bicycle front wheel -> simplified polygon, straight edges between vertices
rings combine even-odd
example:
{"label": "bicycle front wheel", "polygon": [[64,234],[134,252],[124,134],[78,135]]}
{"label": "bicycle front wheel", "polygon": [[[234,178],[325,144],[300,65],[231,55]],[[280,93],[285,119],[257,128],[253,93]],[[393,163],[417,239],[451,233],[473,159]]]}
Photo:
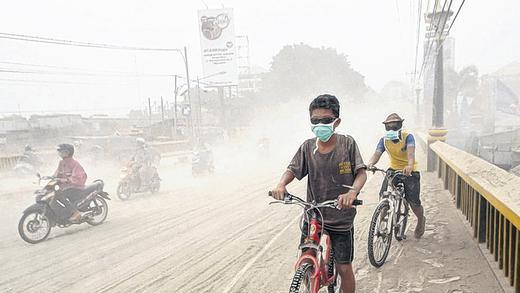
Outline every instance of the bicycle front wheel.
{"label": "bicycle front wheel", "polygon": [[390,250],[392,238],[392,220],[390,206],[387,201],[383,201],[378,204],[375,210],[370,224],[368,238],[368,254],[370,263],[375,267],[381,267],[385,262]]}
{"label": "bicycle front wheel", "polygon": [[289,293],[310,293],[311,291],[311,281],[312,265],[308,263],[305,263],[300,266],[296,271],[292,281]]}

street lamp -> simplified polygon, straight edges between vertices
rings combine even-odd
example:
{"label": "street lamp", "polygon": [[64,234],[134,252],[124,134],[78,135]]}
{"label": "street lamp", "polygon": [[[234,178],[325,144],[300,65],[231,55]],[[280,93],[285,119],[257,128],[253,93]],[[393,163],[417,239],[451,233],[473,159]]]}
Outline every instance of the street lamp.
{"label": "street lamp", "polygon": [[[190,81],[188,78],[185,84],[178,85],[178,79],[181,76],[174,75],[175,80],[174,89],[174,117],[173,121],[174,133],[177,133],[177,103],[178,105],[177,98],[179,95],[180,89],[186,86],[186,89],[182,91],[180,95],[182,96],[187,93],[188,97],[187,100],[191,110],[192,103],[191,101],[190,90]],[[200,86],[201,80],[207,79],[218,75],[222,75],[228,73],[224,71],[214,73],[206,76],[200,77],[197,76],[196,83],[197,81],[198,93],[197,97],[198,99],[198,105],[197,122],[198,128],[200,128],[201,109]],[[194,125],[193,121],[192,110],[189,114],[192,133],[194,135]],[[212,86],[209,83],[208,86]]]}

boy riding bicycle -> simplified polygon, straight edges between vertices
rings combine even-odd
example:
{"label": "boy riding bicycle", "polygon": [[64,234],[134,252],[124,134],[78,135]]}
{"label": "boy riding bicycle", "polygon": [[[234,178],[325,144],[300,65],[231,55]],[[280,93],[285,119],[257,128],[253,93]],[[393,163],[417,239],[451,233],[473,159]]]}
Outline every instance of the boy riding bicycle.
{"label": "boy riding bicycle", "polygon": [[[393,113],[388,116],[384,122],[386,132],[384,137],[380,139],[375,152],[369,161],[367,165],[369,169],[379,161],[383,152],[387,151],[390,159],[390,165],[389,170],[393,171],[402,170],[407,177],[404,184],[406,199],[417,218],[417,225],[414,232],[415,238],[421,238],[425,230],[425,221],[424,210],[421,204],[420,195],[420,174],[417,170],[417,163],[415,159],[415,140],[413,135],[402,129],[404,120],[397,113]],[[388,183],[385,177],[382,186],[380,196],[387,190]]]}
{"label": "boy riding bicycle", "polygon": [[[327,200],[338,199],[338,209],[322,209],[325,230],[330,238],[337,271],[341,278],[341,287],[344,293],[355,292],[355,282],[352,264],[354,249],[354,234],[353,223],[356,211],[352,204],[366,181],[366,169],[355,140],[350,136],[333,133],[342,121],[339,117],[340,107],[339,102],[335,96],[325,94],[319,96],[312,101],[309,107],[311,128],[316,137],[305,141],[299,148],[277,186],[272,192],[274,198],[281,200],[287,192],[286,186],[296,178],[300,180],[308,175],[307,202],[315,201],[319,203]],[[307,233],[307,229],[303,228],[304,234]],[[302,235],[302,242],[307,236]],[[353,189],[346,188],[353,185]]]}

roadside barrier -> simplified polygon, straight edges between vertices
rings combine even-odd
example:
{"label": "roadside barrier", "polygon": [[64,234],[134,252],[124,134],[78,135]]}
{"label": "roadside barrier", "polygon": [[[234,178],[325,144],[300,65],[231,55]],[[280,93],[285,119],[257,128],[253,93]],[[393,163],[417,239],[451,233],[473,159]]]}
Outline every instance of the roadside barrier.
{"label": "roadside barrier", "polygon": [[436,167],[438,176],[443,182],[445,187],[453,196],[456,205],[461,211],[471,226],[473,235],[479,243],[484,243],[513,288],[515,293],[520,293],[520,177],[505,171],[477,157],[442,142],[435,142],[429,146],[435,154],[437,162]]}

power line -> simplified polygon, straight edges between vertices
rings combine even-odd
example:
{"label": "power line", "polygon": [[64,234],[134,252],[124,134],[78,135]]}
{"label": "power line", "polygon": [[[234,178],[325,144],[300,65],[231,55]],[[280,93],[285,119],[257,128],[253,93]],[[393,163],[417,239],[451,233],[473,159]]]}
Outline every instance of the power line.
{"label": "power line", "polygon": [[[29,74],[56,75],[88,76],[92,76],[95,77],[99,76],[116,77],[127,77],[131,78],[146,77],[173,77],[177,76],[177,78],[182,79],[187,79],[183,76],[172,74],[150,73],[139,73],[115,71],[96,71],[82,68],[68,67],[38,64],[34,64],[15,62],[4,61],[0,61],[0,64],[20,65],[25,66],[43,67],[81,71],[85,71],[86,72],[54,71],[49,71],[30,69],[26,69],[0,68],[0,73]],[[211,76],[199,78],[199,83],[206,86],[210,86],[213,84],[201,80],[205,78],[211,77]],[[191,82],[197,82],[197,79],[190,79]]]}
{"label": "power line", "polygon": [[10,79],[6,78],[8,79],[0,79],[0,81],[4,81],[8,83],[13,83],[11,82],[20,83],[30,83],[51,84],[59,84],[80,85],[127,85],[129,86],[134,84],[130,83],[116,83],[118,84],[110,83],[97,83],[89,82],[67,81],[61,81],[43,80],[21,79]]}
{"label": "power line", "polygon": [[449,35],[450,32],[452,27],[456,20],[458,15],[462,8],[465,2],[465,0],[462,0],[461,4],[458,9],[455,16],[450,25],[445,36],[442,40],[442,41],[439,40],[440,42],[438,47],[435,53],[435,57],[437,56],[440,50],[440,49]]}
{"label": "power line", "polygon": [[[431,45],[432,45],[432,41],[431,38],[427,38],[428,41],[427,46],[424,51],[423,54],[423,60],[421,64],[421,67],[420,72],[418,78],[419,79],[421,78],[424,67],[427,60]],[[425,31],[425,33],[431,32],[433,28],[433,22],[430,22],[429,26],[428,27]],[[433,13],[437,10],[438,0],[435,0],[432,14]],[[428,5],[426,12],[428,13],[429,7],[429,2]]]}
{"label": "power line", "polygon": [[[26,63],[18,62],[4,61],[0,61],[0,64],[3,64],[19,66],[36,67],[51,68],[69,70],[84,72],[101,73],[127,74],[130,75],[139,75],[138,73],[134,72],[115,71],[111,70],[97,70],[85,68],[72,67],[62,66],[49,65],[41,64]],[[164,74],[162,75],[174,76],[176,75],[167,74]]]}
{"label": "power line", "polygon": [[454,17],[454,18],[449,27],[446,35],[449,35],[449,33],[458,16],[460,11],[461,11],[463,4],[464,6],[465,0],[463,0],[457,11],[455,16]]}
{"label": "power line", "polygon": [[[426,68],[427,64],[430,59],[430,53],[434,43],[433,38],[438,35],[439,30],[441,17],[439,17],[439,19],[435,28],[435,32],[433,33],[433,37],[430,37],[430,43],[427,50],[424,55],[423,62],[422,64],[420,73],[418,78],[420,79],[423,73]],[[435,11],[437,10],[437,5],[438,1],[436,1],[436,4],[432,13],[432,16],[434,16],[439,12]],[[447,0],[445,0],[441,11],[440,14],[441,16],[444,12],[444,9],[447,2]],[[431,31],[434,22],[433,18],[430,23],[430,27],[429,27],[428,31]]]}
{"label": "power line", "polygon": [[[445,18],[444,16],[444,21],[441,31],[440,29],[440,34],[438,34],[437,39],[437,44],[433,60],[435,60],[438,54],[438,53],[444,42],[444,39],[448,36],[449,32],[449,31],[445,34],[444,33],[444,28],[445,30],[447,20],[450,15],[449,14],[451,10],[451,5],[452,7],[453,0],[450,0],[450,2],[447,10],[448,16],[447,14]],[[434,62],[432,62],[428,65],[431,66],[427,69],[430,69],[433,65]],[[445,35],[444,38],[442,42],[441,43],[441,38],[444,34]],[[439,17],[439,21],[440,23],[440,19]]]}
{"label": "power line", "polygon": [[417,72],[418,54],[419,48],[420,32],[421,24],[422,4],[422,0],[419,0],[418,10],[417,25],[416,41],[415,56],[414,75],[414,85],[417,81]]}
{"label": "power line", "polygon": [[0,73],[14,73],[37,74],[61,75],[88,76],[98,76],[121,77],[173,77],[176,75],[168,74],[138,74],[127,72],[129,73],[120,72],[122,73],[99,73],[77,72],[55,71],[31,70],[22,70],[6,68],[0,68]]}
{"label": "power line", "polygon": [[132,108],[128,107],[119,107],[115,108],[109,108],[77,109],[70,109],[48,110],[24,110],[4,111],[0,111],[0,114],[9,114],[28,113],[60,113],[73,112],[77,112],[82,111],[80,112],[93,111],[98,111],[119,110],[133,110]]}
{"label": "power line", "polygon": [[142,51],[154,51],[173,52],[173,51],[182,53],[181,49],[173,48],[160,48],[142,47],[126,46],[109,44],[101,43],[94,43],[52,38],[36,36],[18,34],[6,33],[0,33],[0,38],[32,42],[51,44],[71,46],[84,47],[92,48],[109,49],[121,50]]}

